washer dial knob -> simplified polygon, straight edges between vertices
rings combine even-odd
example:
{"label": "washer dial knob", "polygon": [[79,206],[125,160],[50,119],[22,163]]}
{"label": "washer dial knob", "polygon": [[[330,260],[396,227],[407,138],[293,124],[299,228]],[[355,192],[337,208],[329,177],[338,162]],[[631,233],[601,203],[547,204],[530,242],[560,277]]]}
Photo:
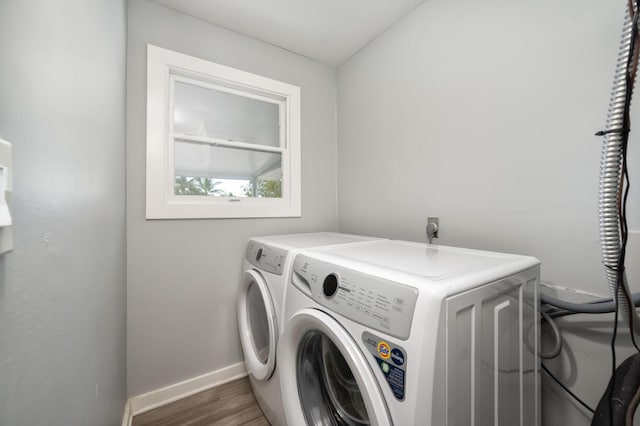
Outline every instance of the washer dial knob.
{"label": "washer dial knob", "polygon": [[336,274],[330,274],[324,279],[323,286],[323,292],[326,297],[330,298],[334,296],[337,291],[338,287],[338,278]]}

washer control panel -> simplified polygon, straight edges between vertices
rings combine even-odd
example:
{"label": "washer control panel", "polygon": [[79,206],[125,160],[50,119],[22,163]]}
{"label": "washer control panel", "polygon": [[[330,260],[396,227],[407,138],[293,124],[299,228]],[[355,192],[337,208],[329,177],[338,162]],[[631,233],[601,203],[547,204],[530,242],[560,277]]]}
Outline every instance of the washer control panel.
{"label": "washer control panel", "polygon": [[253,241],[249,241],[247,248],[245,257],[248,262],[264,271],[278,275],[282,275],[284,271],[284,266],[287,254],[286,250],[270,246]]}
{"label": "washer control panel", "polygon": [[398,338],[405,340],[409,337],[418,292],[416,288],[394,282],[328,263],[301,254],[295,257],[291,281],[294,285],[321,305],[343,316],[368,327]]}

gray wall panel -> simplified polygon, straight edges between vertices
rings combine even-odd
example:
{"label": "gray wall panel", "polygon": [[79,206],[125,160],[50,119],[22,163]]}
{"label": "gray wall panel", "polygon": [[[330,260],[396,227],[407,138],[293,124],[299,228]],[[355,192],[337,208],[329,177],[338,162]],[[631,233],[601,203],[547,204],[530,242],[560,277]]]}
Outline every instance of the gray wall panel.
{"label": "gray wall panel", "polygon": [[[624,13],[625,3],[569,0],[564,2],[463,1],[428,0],[338,68],[338,129],[339,231],[379,235],[425,242],[426,216],[440,216],[440,237],[435,243],[526,254],[542,259],[542,282],[608,295],[600,254],[597,199],[601,139],[592,135],[604,126]],[[578,374],[567,383],[588,400],[596,400],[606,384],[610,359],[605,340],[574,336],[575,331],[565,331],[569,353],[575,353],[575,362],[554,362],[562,378]],[[545,424],[587,424],[581,416],[564,417],[573,407],[567,396],[558,399],[553,392],[545,392]],[[630,146],[631,191],[629,224],[633,230],[640,229],[637,176],[640,164],[637,135],[632,132]],[[636,232],[628,256],[630,267],[640,251]],[[638,273],[630,270],[630,286],[639,292]]]}
{"label": "gray wall panel", "polygon": [[125,110],[126,2],[109,0],[48,2],[25,0],[0,2],[0,136],[13,143],[14,179],[13,205],[15,250],[0,259],[0,424],[4,426],[41,425],[69,426],[114,425],[121,422],[126,393],[125,309]]}
{"label": "gray wall panel", "polygon": [[[336,96],[334,69],[306,58],[179,13],[145,0],[135,0],[129,6],[127,170],[128,204],[127,218],[128,232],[128,394],[132,396],[228,366],[243,360],[238,336],[235,309],[235,300],[241,274],[243,253],[249,236],[337,229],[336,188],[336,133],[335,114]],[[302,95],[302,218],[261,219],[145,220],[146,43],[152,44],[300,86]]]}

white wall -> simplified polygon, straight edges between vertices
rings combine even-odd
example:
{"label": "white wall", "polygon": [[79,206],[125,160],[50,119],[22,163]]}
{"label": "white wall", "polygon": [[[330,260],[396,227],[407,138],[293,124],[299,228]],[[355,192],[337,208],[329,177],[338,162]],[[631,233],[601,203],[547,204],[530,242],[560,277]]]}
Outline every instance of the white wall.
{"label": "white wall", "polygon": [[0,137],[13,142],[14,185],[13,202],[15,250],[0,259],[0,426],[44,425],[61,426],[114,425],[121,421],[126,394],[125,383],[125,92],[126,2],[109,0],[66,0],[53,2],[23,0],[0,2]]}
{"label": "white wall", "polygon": [[[588,0],[517,2],[507,0],[465,1],[429,0],[338,68],[338,157],[339,231],[425,241],[426,216],[440,216],[440,243],[532,255],[541,259],[544,282],[606,295],[607,289],[600,259],[597,205],[599,163],[601,139],[592,135],[604,126],[625,4]],[[553,366],[567,383],[594,405],[608,381],[610,359],[605,338],[582,327],[565,333],[569,348]],[[547,390],[545,396],[547,424],[588,424],[585,416],[568,417],[573,404]],[[632,184],[638,185],[637,136],[632,132]],[[635,201],[630,222],[633,229],[640,229],[640,216]],[[631,282],[636,291],[640,290],[637,280]]]}
{"label": "white wall", "polygon": [[[127,132],[127,329],[128,395],[135,395],[228,366],[243,359],[238,337],[235,307],[244,249],[249,236],[257,235],[337,229],[336,192],[336,131],[335,116],[336,94],[334,69],[306,58],[173,11],[146,0],[134,0],[129,5]],[[146,43],[167,48],[300,86],[302,93],[302,217],[290,219],[145,220]]]}

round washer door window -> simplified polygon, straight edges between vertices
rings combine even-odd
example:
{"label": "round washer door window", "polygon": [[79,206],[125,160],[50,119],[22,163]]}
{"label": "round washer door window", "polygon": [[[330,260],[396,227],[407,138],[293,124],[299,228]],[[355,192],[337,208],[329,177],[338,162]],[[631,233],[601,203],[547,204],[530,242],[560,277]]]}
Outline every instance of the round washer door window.
{"label": "round washer door window", "polygon": [[366,425],[387,425],[391,423],[384,399],[367,361],[353,340],[338,322],[329,316],[317,310],[304,309],[292,317],[287,324],[280,342],[280,366],[282,397],[288,424],[333,425],[361,426]]}
{"label": "round washer door window", "polygon": [[274,306],[268,288],[264,279],[257,271],[249,270],[244,273],[242,286],[238,301],[238,319],[241,343],[245,357],[245,362],[249,373],[258,380],[264,381],[269,379],[273,373],[275,366],[275,362],[277,338],[277,329]]}

